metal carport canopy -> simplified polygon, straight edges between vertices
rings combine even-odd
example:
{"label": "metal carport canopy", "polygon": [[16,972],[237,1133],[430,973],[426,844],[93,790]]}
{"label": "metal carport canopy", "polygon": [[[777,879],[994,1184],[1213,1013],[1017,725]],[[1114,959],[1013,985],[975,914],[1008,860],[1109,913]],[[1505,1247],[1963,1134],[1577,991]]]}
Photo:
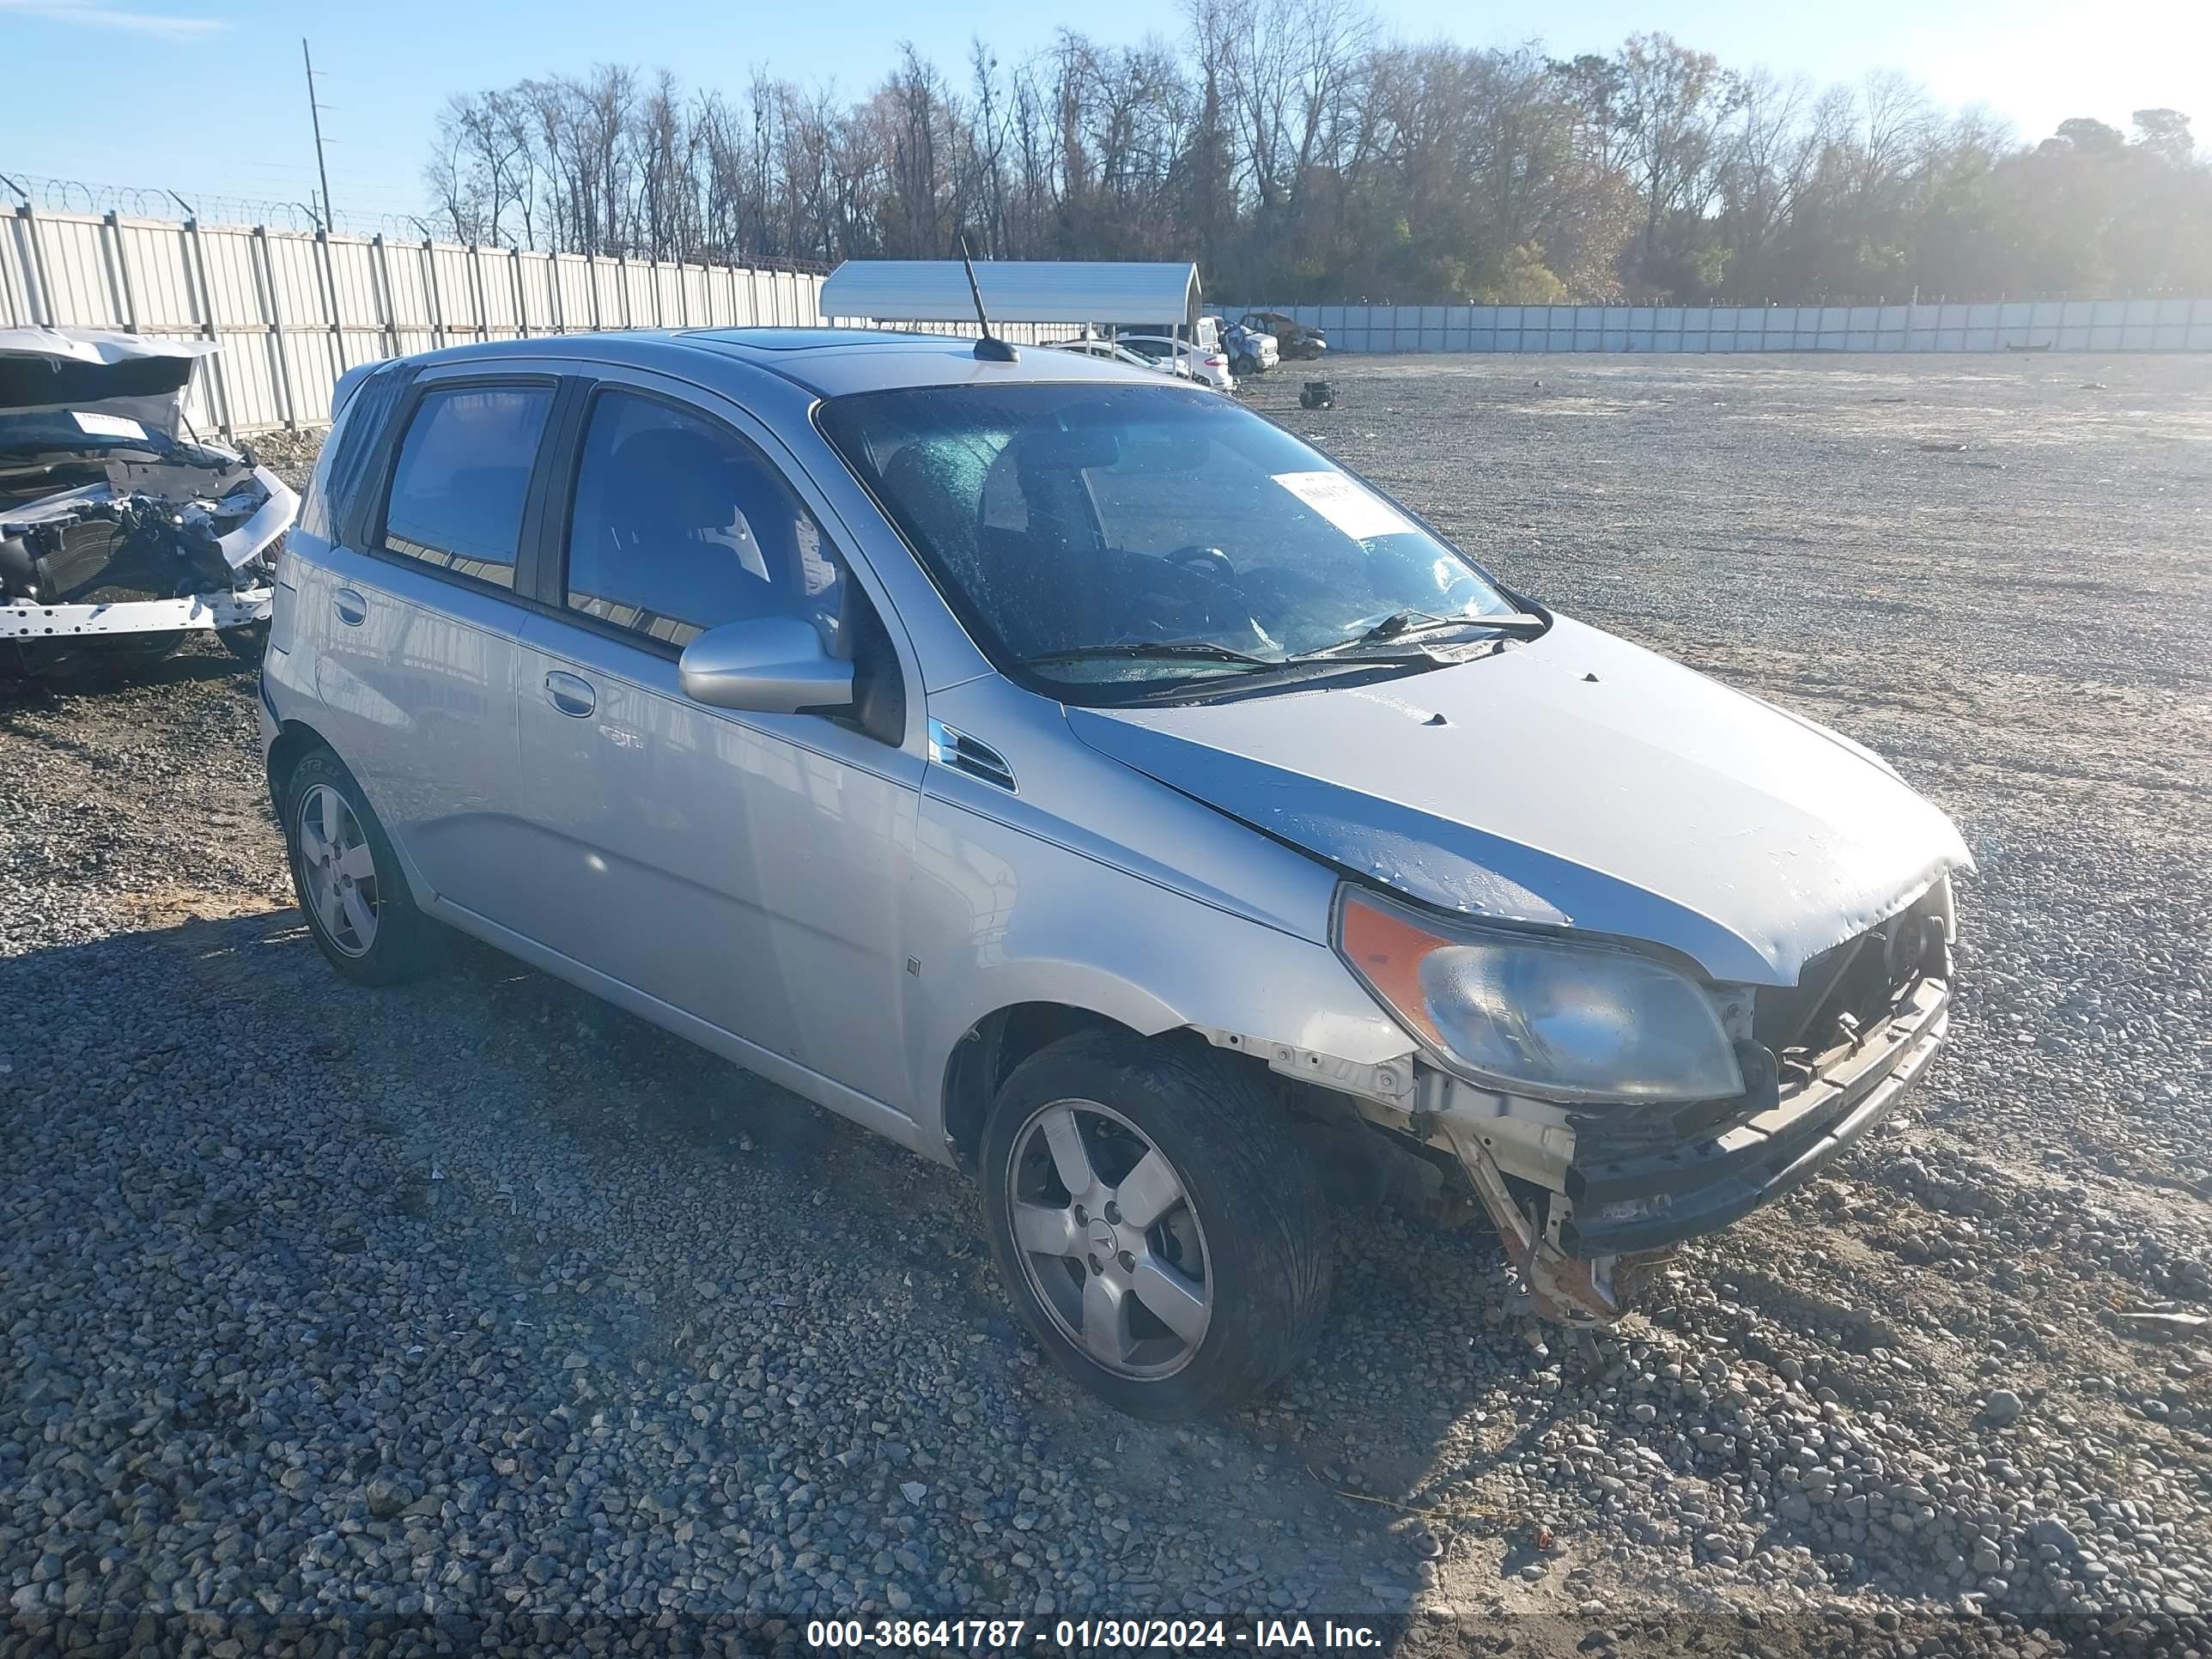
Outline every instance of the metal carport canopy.
{"label": "metal carport canopy", "polygon": [[[975,264],[976,283],[993,323],[1136,323],[1188,326],[1200,315],[1200,288],[1196,265],[1189,263],[988,261]],[[819,311],[824,319],[974,323],[976,313],[965,272],[958,261],[848,260],[831,273],[820,289]]]}

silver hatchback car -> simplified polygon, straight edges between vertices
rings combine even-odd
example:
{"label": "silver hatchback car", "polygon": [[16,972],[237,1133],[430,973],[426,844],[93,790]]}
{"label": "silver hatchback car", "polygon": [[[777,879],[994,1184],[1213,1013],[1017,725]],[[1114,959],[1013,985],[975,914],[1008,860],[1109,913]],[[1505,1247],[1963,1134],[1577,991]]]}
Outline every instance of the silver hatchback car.
{"label": "silver hatchback car", "polygon": [[422,971],[443,927],[475,935],[980,1181],[982,1224],[1016,1310],[1058,1364],[1126,1411],[1168,1419],[1231,1407],[1269,1386],[1317,1340],[1329,1288],[1332,1218],[1360,1203],[1493,1222],[1539,1310],[1576,1323],[1616,1317],[1656,1261],[1801,1182],[1881,1117],[1943,1042],[1952,970],[1951,874],[1969,861],[1953,825],[1867,750],[1516,594],[1389,497],[1230,399],[1063,351],[988,354],[954,338],[807,329],[580,337],[473,346],[354,371],[279,572],[262,690],[267,770],[313,936],[341,975],[381,984]]}

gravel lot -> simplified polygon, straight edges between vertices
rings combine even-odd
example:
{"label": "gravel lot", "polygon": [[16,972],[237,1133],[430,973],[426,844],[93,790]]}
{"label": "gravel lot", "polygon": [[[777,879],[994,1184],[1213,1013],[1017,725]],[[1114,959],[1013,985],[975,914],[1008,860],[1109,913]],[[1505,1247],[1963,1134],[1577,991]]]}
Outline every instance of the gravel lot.
{"label": "gravel lot", "polygon": [[1347,1216],[1335,1317],[1321,1355],[1261,1410],[1181,1431],[1121,1419],[1062,1382],[1014,1333],[961,1181],[492,952],[465,945],[436,980],[393,992],[341,988],[297,921],[258,772],[251,681],[210,645],[122,686],[0,691],[0,1118],[12,1152],[0,1210],[0,1567],[14,1609],[0,1652],[191,1638],[229,1659],[269,1632],[372,1617],[404,1648],[438,1617],[561,1613],[563,1650],[661,1650],[709,1618],[753,1651],[793,1646],[808,1613],[1389,1614],[1400,1651],[2212,1651],[2212,374],[2204,358],[1923,360],[1370,360],[1328,366],[1339,406],[1302,414],[1292,365],[1251,398],[1373,474],[1533,592],[1869,742],[1960,819],[1981,869],[1962,889],[1964,979],[1951,1050],[1901,1117],[1815,1186],[1683,1257],[1650,1310],[1596,1346],[1560,1340],[1510,1310],[1494,1240]]}

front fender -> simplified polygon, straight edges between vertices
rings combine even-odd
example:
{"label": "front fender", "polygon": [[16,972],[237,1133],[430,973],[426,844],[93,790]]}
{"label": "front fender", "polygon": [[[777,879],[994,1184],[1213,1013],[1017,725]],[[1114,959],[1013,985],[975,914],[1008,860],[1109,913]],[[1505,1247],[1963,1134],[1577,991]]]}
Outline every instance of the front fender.
{"label": "front fender", "polygon": [[[1371,1068],[1410,1055],[1413,1043],[1323,943],[1285,933],[1018,830],[975,807],[925,791],[918,833],[914,939],[918,971],[908,974],[908,1057],[919,1120],[927,1135],[942,1134],[942,1081],[951,1054],[967,1032],[995,1012],[1023,1003],[1054,1003],[1099,1014],[1146,1036],[1190,1027],[1227,1046],[1253,1048],[1279,1066],[1279,1048],[1292,1049],[1326,1081],[1342,1066]],[[1323,937],[1334,878],[1313,865],[1310,897]]]}

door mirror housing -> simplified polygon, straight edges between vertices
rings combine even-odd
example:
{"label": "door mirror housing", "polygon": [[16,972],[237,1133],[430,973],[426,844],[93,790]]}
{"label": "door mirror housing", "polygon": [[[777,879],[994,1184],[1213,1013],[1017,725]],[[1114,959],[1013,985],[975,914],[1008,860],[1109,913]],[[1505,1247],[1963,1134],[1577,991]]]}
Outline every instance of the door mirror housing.
{"label": "door mirror housing", "polygon": [[848,708],[854,701],[854,665],[830,656],[812,624],[794,616],[767,616],[730,622],[701,633],[683,650],[678,665],[683,690],[692,700],[714,707],[765,714],[791,714]]}

